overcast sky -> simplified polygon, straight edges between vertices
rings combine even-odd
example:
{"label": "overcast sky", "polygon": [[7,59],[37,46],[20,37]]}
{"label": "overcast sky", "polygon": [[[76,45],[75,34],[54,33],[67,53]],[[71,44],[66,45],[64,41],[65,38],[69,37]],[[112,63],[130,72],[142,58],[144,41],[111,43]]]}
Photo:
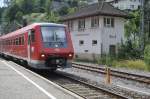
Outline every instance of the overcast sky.
{"label": "overcast sky", "polygon": [[0,7],[4,6],[3,5],[3,0],[0,0]]}

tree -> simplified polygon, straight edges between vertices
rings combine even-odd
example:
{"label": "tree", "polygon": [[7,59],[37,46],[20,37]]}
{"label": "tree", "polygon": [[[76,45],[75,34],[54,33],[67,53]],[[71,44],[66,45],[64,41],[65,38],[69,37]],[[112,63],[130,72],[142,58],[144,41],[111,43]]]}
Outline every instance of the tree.
{"label": "tree", "polygon": [[[9,33],[7,32],[14,30],[9,28],[12,26],[15,30],[16,29],[18,25],[21,26],[25,26],[25,24],[29,24],[33,22],[58,22],[59,18],[59,16],[69,14],[74,12],[77,8],[77,7],[85,5],[89,2],[87,1],[92,1],[90,0],[5,0],[5,5],[7,5],[5,9],[1,12],[1,10],[0,9],[0,14],[2,17],[2,19],[5,19],[5,22],[2,22],[3,32],[5,33]],[[53,1],[63,2],[64,6],[61,8],[55,11],[52,7],[53,5]],[[15,27],[16,25],[16,28]]]}
{"label": "tree", "polygon": [[136,46],[134,47],[138,47],[139,46],[140,32],[139,34],[140,30],[139,31],[140,27],[140,12],[138,11],[134,11],[136,12],[132,12],[131,11],[130,16],[132,16],[132,18],[128,20],[126,24],[125,25],[125,35],[128,41],[129,39],[131,42],[132,43]]}

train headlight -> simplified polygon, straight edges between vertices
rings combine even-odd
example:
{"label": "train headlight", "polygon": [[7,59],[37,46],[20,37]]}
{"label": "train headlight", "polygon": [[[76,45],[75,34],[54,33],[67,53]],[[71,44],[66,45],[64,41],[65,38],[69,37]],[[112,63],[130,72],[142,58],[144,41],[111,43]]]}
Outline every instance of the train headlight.
{"label": "train headlight", "polygon": [[41,57],[44,58],[45,56],[45,54],[41,54]]}
{"label": "train headlight", "polygon": [[69,57],[72,57],[72,54],[69,54]]}

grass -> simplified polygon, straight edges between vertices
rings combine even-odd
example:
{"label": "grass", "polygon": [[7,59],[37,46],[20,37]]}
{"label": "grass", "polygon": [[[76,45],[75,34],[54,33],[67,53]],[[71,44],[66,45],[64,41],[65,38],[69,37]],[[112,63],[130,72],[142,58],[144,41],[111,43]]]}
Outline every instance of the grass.
{"label": "grass", "polygon": [[115,61],[111,64],[113,64],[113,67],[118,68],[118,67],[120,68],[124,67],[123,68],[133,69],[146,71],[150,71],[148,68],[148,67],[143,60],[124,60],[120,61]]}
{"label": "grass", "polygon": [[[150,69],[150,66],[147,65],[144,61],[145,60],[118,60],[120,61],[116,60],[111,60],[113,61],[109,61],[109,65],[110,63],[112,67],[117,68],[124,68],[138,70],[146,71],[150,71],[149,67]],[[104,63],[99,61],[103,61],[102,60],[94,62],[95,61],[91,61],[87,59],[77,59],[74,61],[83,62],[94,63],[98,64],[102,64]]]}

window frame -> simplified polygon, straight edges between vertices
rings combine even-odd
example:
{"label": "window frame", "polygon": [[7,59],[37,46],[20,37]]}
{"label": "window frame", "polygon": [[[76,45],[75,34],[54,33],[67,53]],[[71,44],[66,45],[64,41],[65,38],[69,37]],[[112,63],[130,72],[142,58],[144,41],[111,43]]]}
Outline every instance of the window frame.
{"label": "window frame", "polygon": [[69,30],[73,30],[74,25],[73,20],[69,20],[67,23]]}
{"label": "window frame", "polygon": [[35,31],[36,30],[32,29],[31,29],[30,33],[31,32],[30,37],[31,41],[30,39],[31,43],[35,42]]}
{"label": "window frame", "polygon": [[79,44],[80,46],[84,45],[84,40],[79,40]]}
{"label": "window frame", "polygon": [[104,20],[103,24],[104,22],[104,27],[113,28],[115,27],[115,18],[109,17],[104,17],[103,21]]}
{"label": "window frame", "polygon": [[99,17],[97,16],[93,16],[95,17],[91,17],[91,27],[94,28],[95,27],[99,27]]}
{"label": "window frame", "polygon": [[[97,40],[92,40],[92,46],[96,46],[98,43],[98,41]],[[96,44],[95,42],[96,41]]]}
{"label": "window frame", "polygon": [[79,19],[78,22],[78,30],[80,31],[85,29],[85,18],[81,19]]}

